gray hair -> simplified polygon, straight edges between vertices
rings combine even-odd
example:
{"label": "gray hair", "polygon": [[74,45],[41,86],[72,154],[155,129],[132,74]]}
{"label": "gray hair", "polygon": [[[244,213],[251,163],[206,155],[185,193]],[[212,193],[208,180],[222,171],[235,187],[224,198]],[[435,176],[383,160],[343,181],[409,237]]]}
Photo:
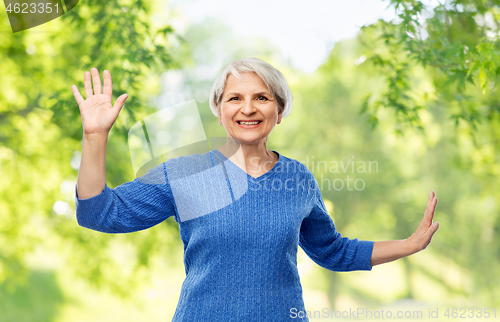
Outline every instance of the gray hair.
{"label": "gray hair", "polygon": [[218,107],[221,101],[229,72],[241,79],[239,72],[255,72],[263,81],[271,93],[276,98],[278,105],[278,112],[282,112],[282,118],[287,117],[291,112],[292,108],[293,96],[285,78],[281,72],[268,63],[256,58],[245,58],[233,62],[225,66],[215,80],[210,92],[209,101],[209,105],[212,112],[216,117],[220,117]]}

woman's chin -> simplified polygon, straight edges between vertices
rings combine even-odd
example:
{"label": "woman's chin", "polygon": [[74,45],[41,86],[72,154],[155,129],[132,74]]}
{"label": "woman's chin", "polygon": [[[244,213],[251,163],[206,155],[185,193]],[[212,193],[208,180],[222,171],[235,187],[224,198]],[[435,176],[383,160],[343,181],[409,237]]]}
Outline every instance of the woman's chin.
{"label": "woman's chin", "polygon": [[257,135],[238,135],[234,136],[231,136],[235,139],[241,144],[255,144],[259,142],[261,140],[265,138],[265,137]]}

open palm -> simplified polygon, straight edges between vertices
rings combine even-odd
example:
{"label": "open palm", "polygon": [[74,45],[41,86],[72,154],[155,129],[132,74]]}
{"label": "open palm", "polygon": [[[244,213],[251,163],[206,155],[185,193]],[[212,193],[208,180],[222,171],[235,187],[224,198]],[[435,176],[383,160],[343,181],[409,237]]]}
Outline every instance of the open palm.
{"label": "open palm", "polygon": [[92,78],[94,86],[94,90],[92,90],[91,77],[91,73],[86,71],[84,75],[84,83],[86,99],[84,100],[76,85],[72,85],[72,91],[80,109],[84,134],[107,134],[116,120],[121,109],[128,95],[124,94],[117,99],[114,106],[111,104],[112,96],[112,84],[110,72],[106,69],[103,73],[104,83],[104,90],[103,92],[99,73],[96,68],[91,68]]}
{"label": "open palm", "polygon": [[440,225],[436,222],[433,223],[434,214],[437,203],[437,198],[435,195],[434,191],[431,191],[429,197],[427,205],[424,214],[424,216],[417,229],[407,240],[417,252],[424,249],[429,245],[434,234],[437,230]]}

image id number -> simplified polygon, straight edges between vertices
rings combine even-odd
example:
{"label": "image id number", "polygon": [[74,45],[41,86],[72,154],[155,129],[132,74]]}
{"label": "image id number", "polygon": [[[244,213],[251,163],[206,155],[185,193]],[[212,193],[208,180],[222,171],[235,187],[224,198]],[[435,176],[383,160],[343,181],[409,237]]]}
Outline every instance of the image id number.
{"label": "image id number", "polygon": [[496,318],[497,314],[496,313],[496,307],[495,309],[483,308],[476,308],[478,309],[470,308],[469,309],[463,308],[452,308],[454,309],[447,308],[444,314],[445,317],[450,318],[488,318],[493,317],[491,318]]}
{"label": "image id number", "polygon": [[56,3],[52,8],[52,3],[21,3],[23,4],[15,3],[13,5],[10,2],[6,9],[7,13],[52,13],[53,8],[54,9],[57,14],[59,12],[58,3]]}

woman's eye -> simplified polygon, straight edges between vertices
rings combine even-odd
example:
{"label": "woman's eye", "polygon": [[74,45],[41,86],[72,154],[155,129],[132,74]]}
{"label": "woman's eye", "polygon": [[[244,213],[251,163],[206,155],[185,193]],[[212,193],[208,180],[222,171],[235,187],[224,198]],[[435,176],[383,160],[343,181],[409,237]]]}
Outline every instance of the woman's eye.
{"label": "woman's eye", "polygon": [[[263,97],[264,101],[268,101],[269,100],[268,98],[264,96],[260,96],[259,99],[259,100],[263,101],[262,100]],[[227,101],[232,101],[234,99],[238,99],[238,97],[233,97]]]}

